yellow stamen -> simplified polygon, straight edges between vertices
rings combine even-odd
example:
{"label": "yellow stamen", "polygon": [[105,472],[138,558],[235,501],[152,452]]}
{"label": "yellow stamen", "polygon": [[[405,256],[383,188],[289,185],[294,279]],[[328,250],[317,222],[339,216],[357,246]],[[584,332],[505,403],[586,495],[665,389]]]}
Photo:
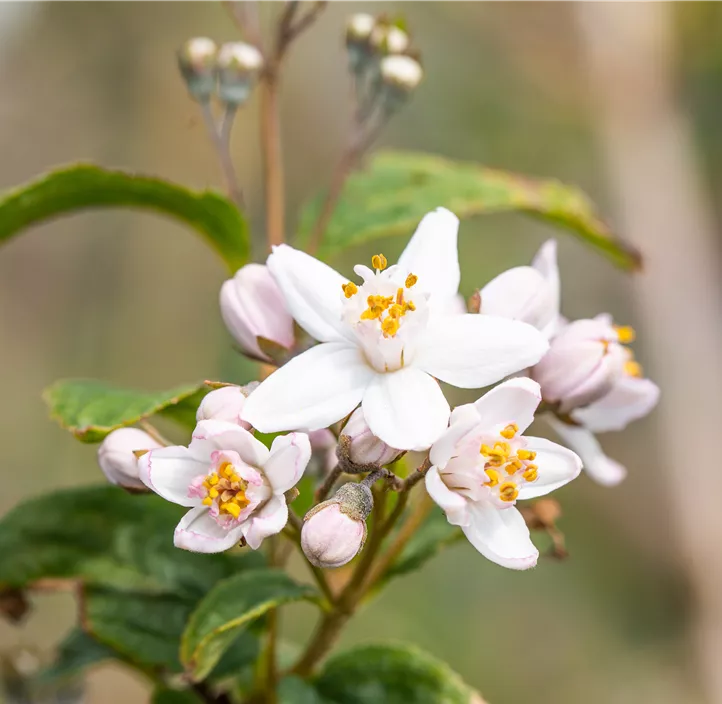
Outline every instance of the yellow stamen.
{"label": "yellow stamen", "polygon": [[511,439],[515,436],[518,431],[518,426],[514,423],[513,423],[506,426],[501,432],[500,435],[508,440]]}
{"label": "yellow stamen", "polygon": [[213,503],[213,499],[209,498],[211,497],[207,497],[202,500],[202,504],[207,506],[211,506]]}
{"label": "yellow stamen", "polygon": [[524,467],[522,463],[519,459],[514,458],[505,467],[507,474],[512,475]]}
{"label": "yellow stamen", "polygon": [[216,474],[212,474],[206,481],[212,486],[214,486],[219,483],[219,478]]}
{"label": "yellow stamen", "polygon": [[387,261],[386,257],[382,254],[377,254],[372,257],[372,265],[374,269],[379,270],[384,270],[387,266]]}
{"label": "yellow stamen", "polygon": [[358,292],[358,287],[353,282],[349,282],[342,285],[342,289],[346,298],[350,298]]}
{"label": "yellow stamen", "polygon": [[642,367],[639,363],[634,360],[630,360],[625,362],[624,369],[625,373],[630,376],[635,377],[641,378],[643,375],[643,371]]}
{"label": "yellow stamen", "polygon": [[410,288],[414,286],[417,282],[418,281],[418,277],[417,276],[413,274],[409,274],[406,279],[405,282],[405,286],[406,288]]}
{"label": "yellow stamen", "polygon": [[535,481],[538,477],[538,467],[534,464],[529,464],[526,469],[522,476],[523,476],[526,481],[531,482]]}
{"label": "yellow stamen", "polygon": [[488,486],[493,487],[499,484],[500,479],[500,475],[496,470],[492,469],[486,469],[485,472],[489,479]]}
{"label": "yellow stamen", "polygon": [[219,493],[217,489],[215,488],[211,488],[208,492],[208,496],[210,499],[214,499],[218,497]]}
{"label": "yellow stamen", "polygon": [[398,319],[389,316],[383,320],[381,327],[385,337],[394,336],[399,329],[400,325]]}
{"label": "yellow stamen", "polygon": [[221,505],[220,508],[222,512],[225,512],[231,515],[237,519],[239,516],[241,511],[241,507],[235,503],[228,502]]}
{"label": "yellow stamen", "polygon": [[411,311],[415,311],[416,310],[415,303],[414,305],[413,301],[406,301],[404,305],[405,305],[407,309]]}
{"label": "yellow stamen", "polygon": [[515,483],[511,482],[506,482],[500,486],[499,490],[500,494],[499,495],[501,500],[506,502],[510,502],[514,501],[517,497],[519,492]]}
{"label": "yellow stamen", "polygon": [[523,461],[530,460],[534,460],[536,457],[536,452],[523,449],[519,449],[517,453],[518,458]]}
{"label": "yellow stamen", "polygon": [[623,344],[628,344],[634,341],[636,336],[634,329],[630,326],[615,326],[619,342]]}

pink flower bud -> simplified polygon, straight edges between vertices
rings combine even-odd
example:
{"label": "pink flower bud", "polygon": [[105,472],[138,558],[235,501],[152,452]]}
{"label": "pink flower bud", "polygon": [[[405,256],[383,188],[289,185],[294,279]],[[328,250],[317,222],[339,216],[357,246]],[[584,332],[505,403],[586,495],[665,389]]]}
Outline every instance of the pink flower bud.
{"label": "pink flower bud", "polygon": [[280,347],[283,351],[290,350],[294,344],[294,326],[293,319],[287,310],[283,296],[267,267],[260,264],[250,264],[241,268],[232,279],[228,280],[221,286],[220,303],[222,317],[229,331],[243,351],[250,356],[263,361],[272,361],[268,352],[271,347]]}
{"label": "pink flower bud", "polygon": [[98,462],[107,479],[112,483],[127,488],[145,489],[143,482],[139,479],[138,466],[138,459],[134,452],[159,448],[163,447],[147,433],[136,428],[122,428],[109,433],[98,448]]}
{"label": "pink flower bud", "polygon": [[309,511],[304,520],[301,536],[301,545],[308,560],[315,566],[325,568],[333,568],[341,566],[353,559],[363,547],[367,533],[365,521],[373,505],[370,489],[362,484],[349,483],[341,487],[333,498],[318,505]]}
{"label": "pink flower bud", "polygon": [[401,455],[403,451],[391,447],[377,437],[373,435],[365,419],[362,408],[359,407],[353,412],[342,431],[342,438],[348,438],[341,443],[341,452],[346,455],[345,459],[360,468],[364,467],[363,471],[368,471],[368,467],[378,467],[391,463]]}
{"label": "pink flower bud", "polygon": [[244,387],[232,385],[222,387],[212,391],[205,396],[197,410],[196,419],[199,422],[203,420],[221,420],[237,424],[249,431],[252,426],[239,418],[248,394]]}
{"label": "pink flower bud", "polygon": [[324,477],[337,465],[336,450],[337,442],[335,436],[328,428],[308,432],[312,450],[312,455],[307,472],[311,472],[319,476]]}
{"label": "pink flower bud", "polygon": [[542,360],[532,369],[531,376],[540,384],[544,401],[553,404],[559,404],[559,412],[565,414],[576,408],[588,405],[604,396],[623,373],[630,354],[620,343],[617,331],[606,318],[578,320],[566,326],[551,342],[550,349]]}

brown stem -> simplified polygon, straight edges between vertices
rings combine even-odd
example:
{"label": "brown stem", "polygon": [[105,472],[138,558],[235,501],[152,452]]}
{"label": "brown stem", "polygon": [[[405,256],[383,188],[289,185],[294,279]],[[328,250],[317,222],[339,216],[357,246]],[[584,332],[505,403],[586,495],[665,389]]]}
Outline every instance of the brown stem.
{"label": "brown stem", "polygon": [[316,504],[324,501],[343,472],[341,465],[337,464],[326,477],[323,482],[316,491],[315,498]]}

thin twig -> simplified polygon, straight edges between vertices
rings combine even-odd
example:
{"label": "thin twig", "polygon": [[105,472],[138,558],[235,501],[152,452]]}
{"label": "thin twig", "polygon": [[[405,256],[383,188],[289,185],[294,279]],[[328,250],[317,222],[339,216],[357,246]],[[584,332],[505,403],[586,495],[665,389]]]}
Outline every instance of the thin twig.
{"label": "thin twig", "polygon": [[243,2],[224,0],[223,4],[226,8],[246,41],[254,45],[263,54],[262,38],[258,8],[258,3],[249,1]]}
{"label": "thin twig", "polygon": [[337,464],[328,474],[322,484],[320,485],[315,494],[315,500],[317,504],[324,501],[343,472],[341,465]]}
{"label": "thin twig", "polygon": [[288,27],[287,32],[284,50],[304,32],[309,27],[315,22],[318,16],[325,8],[327,4],[326,2],[316,2],[311,9],[296,22]]}

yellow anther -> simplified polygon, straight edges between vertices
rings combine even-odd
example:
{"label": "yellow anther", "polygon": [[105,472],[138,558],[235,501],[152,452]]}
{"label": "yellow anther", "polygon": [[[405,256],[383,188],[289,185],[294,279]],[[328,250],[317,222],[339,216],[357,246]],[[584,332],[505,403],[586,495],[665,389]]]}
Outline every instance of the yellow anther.
{"label": "yellow anther", "polygon": [[358,287],[353,282],[349,282],[342,285],[342,289],[346,298],[350,298],[358,292]]}
{"label": "yellow anther", "polygon": [[530,460],[534,460],[536,457],[536,452],[523,449],[519,449],[517,453],[518,458],[523,461]]}
{"label": "yellow anther", "polygon": [[417,282],[418,281],[418,277],[417,276],[413,274],[409,274],[406,279],[405,282],[405,286],[406,288],[410,288],[414,286]]}
{"label": "yellow anther", "polygon": [[221,505],[220,508],[222,512],[225,512],[231,515],[237,519],[239,516],[241,511],[241,507],[235,503],[228,502]]}
{"label": "yellow anther", "polygon": [[406,314],[403,306],[398,304],[393,304],[388,310],[388,315],[393,318],[398,318]]}
{"label": "yellow anther", "polygon": [[501,432],[500,435],[508,440],[513,438],[519,430],[517,424],[513,423],[506,426]]}
{"label": "yellow anther", "polygon": [[507,474],[512,475],[524,467],[520,460],[515,458],[510,461],[505,467]]}
{"label": "yellow anther", "polygon": [[212,486],[213,486],[217,485],[219,481],[219,477],[214,472],[206,481]]}
{"label": "yellow anther", "polygon": [[500,476],[497,470],[491,469],[485,469],[485,472],[489,479],[488,486],[493,487],[498,485],[500,480]]}
{"label": "yellow anther", "polygon": [[624,366],[624,370],[627,375],[640,378],[643,376],[643,370],[640,364],[634,360],[628,360]]}
{"label": "yellow anther", "polygon": [[202,504],[206,506],[211,506],[213,503],[213,499],[209,497],[207,497],[202,500]]}
{"label": "yellow anther", "polygon": [[208,492],[208,496],[210,499],[214,499],[218,497],[219,493],[217,489],[215,488],[211,488]]}
{"label": "yellow anther", "polygon": [[623,344],[628,344],[634,341],[636,336],[634,329],[630,326],[615,326],[619,342]]}
{"label": "yellow anther", "polygon": [[514,501],[517,497],[519,492],[515,483],[511,482],[506,482],[499,487],[499,496],[501,500],[506,502],[510,502]]}
{"label": "yellow anther", "polygon": [[482,444],[480,448],[480,454],[481,454],[485,456],[489,456],[491,451],[491,448],[486,444]]}
{"label": "yellow anther", "polygon": [[411,311],[415,311],[416,310],[415,303],[414,305],[413,301],[406,301],[404,305],[405,305],[407,309]]}
{"label": "yellow anther", "polygon": [[538,477],[538,467],[534,464],[529,464],[526,469],[522,476],[523,476],[526,481],[531,482],[535,481]]}
{"label": "yellow anther", "polygon": [[379,270],[384,270],[387,266],[387,261],[386,257],[382,254],[377,254],[372,257],[372,265],[374,269]]}
{"label": "yellow anther", "polygon": [[230,481],[235,483],[240,482],[240,478],[237,474],[233,473],[229,479],[230,479]]}
{"label": "yellow anther", "polygon": [[394,336],[398,332],[400,325],[398,319],[389,316],[383,320],[381,327],[385,337]]}

